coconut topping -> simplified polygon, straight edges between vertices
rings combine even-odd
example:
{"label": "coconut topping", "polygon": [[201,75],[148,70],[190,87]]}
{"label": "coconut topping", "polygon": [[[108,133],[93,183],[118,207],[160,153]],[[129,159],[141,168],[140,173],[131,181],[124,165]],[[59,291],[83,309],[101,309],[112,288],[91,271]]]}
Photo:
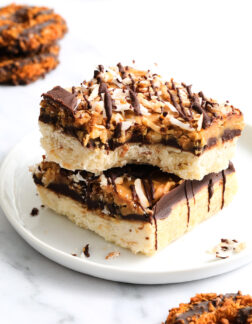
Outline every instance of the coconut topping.
{"label": "coconut topping", "polygon": [[[106,68],[100,65],[95,69],[93,78],[89,81],[83,81],[80,87],[73,87],[71,92],[57,87],[43,95],[44,99],[41,104],[41,114],[46,116],[40,116],[40,121],[56,123],[56,127],[65,128],[76,136],[84,146],[101,147],[112,149],[127,142],[142,142],[150,144],[161,143],[168,145],[172,143],[177,147],[200,154],[207,143],[208,137],[214,136],[211,130],[208,135],[204,135],[204,130],[215,124],[219,137],[223,136],[223,128],[232,128],[233,124],[237,129],[237,136],[239,136],[238,132],[243,126],[241,112],[228,103],[219,104],[214,100],[205,96],[203,92],[193,93],[191,85],[176,82],[172,79],[166,81],[159,75],[150,71],[144,71],[118,63],[117,66]],[[237,114],[237,120],[226,123],[223,117]],[[71,107],[64,103],[66,101],[71,103]]]}

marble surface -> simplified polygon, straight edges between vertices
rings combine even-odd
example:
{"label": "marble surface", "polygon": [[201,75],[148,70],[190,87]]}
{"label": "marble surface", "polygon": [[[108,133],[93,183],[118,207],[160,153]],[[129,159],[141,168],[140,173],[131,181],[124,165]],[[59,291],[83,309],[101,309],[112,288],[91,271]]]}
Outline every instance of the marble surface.
{"label": "marble surface", "polygon": [[[250,17],[249,1],[244,1],[238,6],[236,1],[130,1],[76,1],[45,0],[40,3],[53,7],[66,18],[70,31],[62,42],[61,65],[44,79],[28,86],[11,87],[7,86],[0,86],[0,162],[12,146],[23,136],[36,128],[41,93],[57,85],[68,86],[77,85],[85,78],[90,76],[96,64],[113,64],[120,61],[124,64],[135,58],[137,65],[146,66],[150,63],[159,63],[158,67],[165,75],[194,84],[196,88],[203,89],[205,93],[223,100],[228,99],[244,111],[247,122],[252,122],[252,115],[250,106],[251,64],[250,32],[252,25]],[[197,292],[235,292],[239,289],[246,293],[252,293],[252,283],[250,279],[252,268],[252,264],[227,274],[204,280],[180,284],[153,286],[140,286],[106,281],[83,275],[64,268],[50,261],[32,249],[12,228],[0,209],[0,274],[1,322],[6,324],[13,323],[109,323],[136,323],[157,324],[162,322],[167,315],[169,309],[188,299]],[[23,1],[17,3],[39,4],[39,1]],[[7,1],[1,1],[1,5],[6,5]],[[248,216],[252,212],[247,210]]]}

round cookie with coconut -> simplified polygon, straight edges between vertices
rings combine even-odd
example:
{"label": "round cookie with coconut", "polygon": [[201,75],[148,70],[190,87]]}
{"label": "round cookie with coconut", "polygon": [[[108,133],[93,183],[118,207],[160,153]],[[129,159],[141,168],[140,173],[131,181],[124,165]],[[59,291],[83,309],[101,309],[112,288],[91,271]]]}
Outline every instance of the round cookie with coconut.
{"label": "round cookie with coconut", "polygon": [[27,56],[24,57],[20,56],[12,58],[4,57],[0,58],[0,84],[14,84],[12,85],[28,84],[37,80],[38,78],[43,77],[47,73],[54,69],[59,63],[58,57],[59,51],[59,45],[53,45],[42,51],[42,52]]}
{"label": "round cookie with coconut", "polygon": [[63,18],[52,10],[46,7],[40,7],[21,5],[12,4],[2,8],[0,8],[0,54],[3,55],[7,54],[10,55],[25,55],[41,51],[42,49],[51,45],[63,37],[67,30],[66,24]]}

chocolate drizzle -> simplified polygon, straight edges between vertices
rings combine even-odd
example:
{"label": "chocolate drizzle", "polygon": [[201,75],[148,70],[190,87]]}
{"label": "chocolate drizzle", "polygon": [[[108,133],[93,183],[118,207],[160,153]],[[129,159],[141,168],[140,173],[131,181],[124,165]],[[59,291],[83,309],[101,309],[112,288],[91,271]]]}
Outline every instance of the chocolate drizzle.
{"label": "chocolate drizzle", "polygon": [[122,79],[126,78],[127,74],[122,64],[120,63],[117,64],[117,65],[122,78]]}
{"label": "chocolate drizzle", "polygon": [[193,195],[194,205],[196,203],[195,198],[193,187],[193,183],[194,182],[190,181],[191,187],[192,197]]}
{"label": "chocolate drizzle", "polygon": [[56,86],[51,90],[46,93],[45,93],[41,95],[45,98],[43,99],[50,99],[56,102],[62,106],[63,107],[69,109],[73,114],[77,106],[77,100],[75,92],[74,94],[70,92],[69,92],[59,86]]}
{"label": "chocolate drizzle", "polygon": [[54,23],[56,23],[57,22],[53,19],[50,19],[42,23],[38,24],[35,25],[31,27],[24,30],[20,35],[22,37],[27,37],[28,35],[32,33],[33,34],[37,34],[41,32],[43,28],[44,28]]}
{"label": "chocolate drizzle", "polygon": [[157,221],[155,216],[154,215],[153,219],[155,227],[155,250],[159,249],[158,248],[158,244],[157,233]]}
{"label": "chocolate drizzle", "polygon": [[175,107],[179,114],[183,119],[186,118],[185,114],[181,111],[181,107],[180,106],[177,102],[175,97],[169,89],[168,88],[168,92],[170,96],[173,106]]}
{"label": "chocolate drizzle", "polygon": [[188,121],[189,119],[186,113],[185,109],[183,105],[183,103],[179,89],[180,88],[176,88],[177,95],[179,99],[179,103],[180,105],[181,111],[184,117],[183,118]]}
{"label": "chocolate drizzle", "polygon": [[[186,180],[182,183],[173,189],[167,194],[162,197],[155,205],[155,215],[156,219],[163,219],[169,216],[171,212],[174,205],[185,199],[189,200],[198,192],[199,192],[202,187],[207,186],[211,178],[213,185],[221,179],[223,179],[223,184],[226,180],[226,175],[234,172],[235,170],[233,165],[230,161],[229,167],[224,171],[217,173],[211,173],[205,176],[201,181],[193,180]],[[187,183],[191,182],[191,190]],[[223,187],[223,194],[225,191],[225,184]],[[223,199],[222,208],[224,205],[224,194]]]}
{"label": "chocolate drizzle", "polygon": [[202,107],[199,101],[199,98],[194,95],[193,94],[191,106],[192,108],[193,109],[200,114],[203,114],[203,121],[202,125],[204,129],[210,126],[211,122],[211,119],[206,112]]}
{"label": "chocolate drizzle", "polygon": [[239,324],[243,324],[247,323],[248,318],[251,316],[252,316],[252,306],[246,306],[248,307],[241,308],[239,309],[236,317],[236,322],[234,323]]}
{"label": "chocolate drizzle", "polygon": [[[187,208],[187,226],[189,225],[190,219],[190,205],[188,195],[189,197],[187,187],[189,185],[190,181],[189,179],[189,181],[185,181],[184,190],[186,200]],[[191,187],[192,189],[192,186]]]}
{"label": "chocolate drizzle", "polygon": [[137,115],[141,115],[140,107],[139,102],[137,96],[137,94],[131,89],[129,89],[130,97],[132,106],[133,106],[135,114]]}
{"label": "chocolate drizzle", "polygon": [[212,179],[210,179],[208,185],[208,213],[210,210],[210,202],[211,198],[213,195],[213,183]]}
{"label": "chocolate drizzle", "polygon": [[224,170],[220,173],[222,173],[223,182],[222,191],[222,200],[221,209],[223,209],[225,201],[225,195],[226,179],[226,170]]}
{"label": "chocolate drizzle", "polygon": [[214,308],[222,306],[224,301],[227,299],[234,299],[234,301],[239,294],[229,294],[217,296],[217,297],[210,300],[205,300],[197,303],[189,304],[190,308],[186,311],[177,315],[176,316],[175,321],[172,323],[177,324],[188,324],[192,322],[192,320],[191,322],[192,317],[200,317],[203,313],[208,312],[209,312],[209,306],[211,303],[214,307]]}
{"label": "chocolate drizzle", "polygon": [[104,94],[104,106],[106,114],[107,119],[106,123],[106,127],[109,128],[110,122],[112,115],[112,107],[113,105],[111,96],[107,88],[107,87],[106,83],[102,82],[101,81],[99,88],[99,94],[105,93]]}

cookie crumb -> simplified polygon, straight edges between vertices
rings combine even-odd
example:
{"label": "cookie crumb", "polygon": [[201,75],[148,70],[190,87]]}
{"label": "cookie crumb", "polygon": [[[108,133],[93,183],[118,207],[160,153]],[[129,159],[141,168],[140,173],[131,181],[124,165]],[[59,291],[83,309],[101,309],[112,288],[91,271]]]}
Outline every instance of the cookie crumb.
{"label": "cookie crumb", "polygon": [[108,253],[106,257],[105,258],[106,260],[119,257],[120,253],[119,251],[115,251]]}
{"label": "cookie crumb", "polygon": [[77,256],[77,254],[75,253],[70,254],[73,256]]}
{"label": "cookie crumb", "polygon": [[86,257],[90,257],[89,248],[89,244],[86,244],[86,246],[82,248],[84,249],[82,250],[84,254]]}
{"label": "cookie crumb", "polygon": [[39,212],[38,208],[36,208],[34,207],[31,211],[30,215],[32,216],[36,216],[40,213]]}

